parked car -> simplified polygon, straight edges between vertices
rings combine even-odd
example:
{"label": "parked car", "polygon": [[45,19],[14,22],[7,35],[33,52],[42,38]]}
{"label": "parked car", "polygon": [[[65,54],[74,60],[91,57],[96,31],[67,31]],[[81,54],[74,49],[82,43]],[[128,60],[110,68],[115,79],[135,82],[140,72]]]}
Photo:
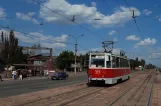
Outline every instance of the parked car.
{"label": "parked car", "polygon": [[51,76],[52,81],[53,80],[58,79],[67,79],[69,75],[65,72],[55,72],[54,75]]}

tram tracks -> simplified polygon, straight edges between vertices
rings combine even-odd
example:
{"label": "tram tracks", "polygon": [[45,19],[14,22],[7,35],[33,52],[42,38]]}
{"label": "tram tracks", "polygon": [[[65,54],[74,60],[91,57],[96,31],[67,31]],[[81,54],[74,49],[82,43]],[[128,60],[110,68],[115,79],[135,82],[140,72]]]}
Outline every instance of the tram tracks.
{"label": "tram tracks", "polygon": [[[100,87],[96,86],[89,87],[88,88],[86,84],[78,84],[74,86],[70,86],[72,90],[66,90],[66,92],[62,92],[61,90],[63,89],[60,89],[61,93],[56,94],[51,92],[51,95],[49,96],[40,96],[40,98],[28,101],[27,103],[27,101],[15,104],[14,106],[54,106],[77,106],[75,105],[87,106],[93,104],[91,105],[96,105],[95,103],[101,103],[97,105],[106,106],[117,97],[120,97],[120,99],[117,98],[116,102],[111,105],[113,105],[115,106],[115,103],[119,101],[124,95],[121,98],[120,95],[121,95],[129,90],[130,89],[132,85],[134,87],[136,84],[135,90],[134,88],[133,94],[131,93],[133,95],[129,101],[132,102],[133,98],[137,97],[138,102],[139,102],[143,94],[146,90],[148,87],[145,85],[150,81],[151,75],[150,77],[151,73],[148,77],[148,73],[137,73],[139,74],[134,74],[132,75],[130,80],[125,82],[114,85],[109,87],[107,86]],[[135,95],[138,91],[142,92],[141,95],[137,96]],[[63,88],[66,89],[70,89],[70,87],[66,87],[68,88]],[[142,90],[140,91],[139,89],[141,88]],[[126,105],[125,103],[121,105]],[[146,79],[143,77],[147,77]],[[59,90],[56,91],[59,92]],[[139,81],[142,80],[144,81]],[[119,106],[121,106],[120,104]],[[130,99],[130,96],[129,97]]]}
{"label": "tram tracks", "polygon": [[33,103],[25,104],[25,106],[38,106],[36,105],[43,106],[51,105],[56,106],[63,106],[68,103],[75,101],[79,99],[88,96],[86,95],[90,95],[100,91],[106,88],[86,88],[78,91],[76,91],[69,93],[63,94],[51,97],[47,99],[42,99],[44,100],[37,101]]}
{"label": "tram tracks", "polygon": [[[150,92],[151,94],[153,87],[150,87],[151,84],[152,82],[153,84],[153,77],[152,79],[153,75],[152,76],[153,72],[151,72],[149,76],[148,74],[148,76],[144,81],[139,83],[134,86],[133,86],[129,89],[123,93],[117,98],[114,100],[109,104],[107,105],[110,106],[127,106],[131,105],[136,106],[139,104],[139,106],[141,101],[141,104],[145,104],[143,105],[145,106],[146,103],[147,105],[148,106],[149,106],[150,102],[149,102],[151,99],[152,98],[148,96],[151,96]],[[145,102],[148,100],[148,103]],[[148,91],[149,93],[146,92]],[[150,82],[151,80],[151,83]],[[148,88],[149,87],[151,88]],[[147,95],[148,94],[150,95]]]}
{"label": "tram tracks", "polygon": [[[53,97],[58,96],[59,96],[72,93],[75,92],[80,92],[78,91],[83,90],[87,88],[88,88],[86,84],[78,84],[70,86],[74,88],[73,90],[70,90],[66,92],[55,94],[51,96],[44,97],[34,100],[29,101],[27,102],[14,105],[12,106],[25,106],[38,102],[43,100],[47,100]],[[65,86],[64,89],[66,89]],[[60,90],[62,90],[61,88]]]}
{"label": "tram tracks", "polygon": [[43,105],[42,106],[54,104],[54,106],[60,105],[58,106],[63,106],[67,104],[71,103],[78,100],[79,102],[79,99],[84,98],[90,96],[94,94],[98,94],[100,92],[104,90],[108,90],[109,92],[113,90],[114,89],[113,87],[115,87],[119,85],[120,85],[122,84],[118,84],[112,87],[98,87],[99,86],[87,87],[88,86],[78,89],[77,89],[73,91],[68,92],[57,95],[49,96],[51,97],[44,98],[37,100],[22,104],[18,105],[19,106],[34,106],[39,105],[39,106]]}
{"label": "tram tracks", "polygon": [[[69,94],[72,94],[72,93],[77,92],[77,93],[80,92],[81,90],[85,90],[86,88],[88,88],[85,84],[82,84],[78,86],[84,86],[84,87],[80,87],[80,89],[76,89],[72,91],[66,92],[65,93],[59,94],[58,95],[53,95],[48,97],[43,97],[36,100],[30,100],[30,101],[28,101],[27,103],[23,103],[24,104],[20,103],[18,106],[26,106],[26,105],[34,104],[42,101],[45,101],[45,100],[50,100],[51,98],[53,98],[53,97],[57,97],[62,95],[69,95]],[[96,91],[97,92],[91,93],[89,94],[87,93],[87,95],[84,96],[78,97],[79,99],[85,97],[86,96],[94,94],[95,93],[100,91]],[[73,100],[68,101],[68,103],[72,102],[72,101],[76,101],[77,100],[77,98]],[[133,78],[139,75],[138,74],[134,74],[134,76],[130,77]],[[92,87],[90,89],[93,90],[91,89]],[[97,87],[98,88],[98,87]],[[77,94],[76,94],[77,95]],[[17,106],[17,105],[16,106]]]}
{"label": "tram tracks", "polygon": [[[91,93],[93,94],[88,94],[85,96],[78,98],[80,99],[73,100],[69,102],[62,104],[60,105],[62,106],[66,105],[64,106],[73,106],[78,105],[78,104],[82,106],[86,106],[90,104],[91,106],[90,102],[91,103],[96,102],[97,104],[96,100],[97,101],[99,102],[103,100],[104,95],[108,96],[112,96],[112,93],[116,93],[115,92],[120,90],[118,89],[122,86],[126,86],[124,85],[128,84],[128,82],[125,82],[121,83],[114,85],[110,87],[108,87],[99,91],[100,92]],[[133,78],[139,76],[137,75],[132,76],[134,77],[130,77]],[[103,104],[105,102],[101,102],[100,104],[99,105]],[[96,105],[95,103],[91,105]],[[101,100],[99,101],[97,100]]]}

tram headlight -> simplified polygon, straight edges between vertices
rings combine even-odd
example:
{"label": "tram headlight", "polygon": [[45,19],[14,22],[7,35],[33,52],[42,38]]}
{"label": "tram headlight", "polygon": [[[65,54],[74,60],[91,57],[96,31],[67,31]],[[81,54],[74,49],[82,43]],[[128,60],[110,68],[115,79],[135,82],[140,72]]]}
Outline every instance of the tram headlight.
{"label": "tram headlight", "polygon": [[104,78],[104,75],[102,75],[102,78]]}
{"label": "tram headlight", "polygon": [[91,78],[92,78],[92,75],[88,76]]}

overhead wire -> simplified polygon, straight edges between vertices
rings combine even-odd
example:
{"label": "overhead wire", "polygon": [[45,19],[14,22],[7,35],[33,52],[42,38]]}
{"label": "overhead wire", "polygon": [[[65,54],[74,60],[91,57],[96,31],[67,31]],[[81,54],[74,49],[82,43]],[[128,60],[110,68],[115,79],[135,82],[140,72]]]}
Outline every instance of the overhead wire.
{"label": "overhead wire", "polygon": [[[136,19],[134,17],[133,19],[135,24],[137,28],[137,29],[142,36],[142,34],[140,28],[137,23]],[[131,14],[133,15],[132,10],[131,11],[130,6],[127,1],[128,0],[125,0],[125,2]]]}
{"label": "overhead wire", "polygon": [[[35,35],[23,32],[9,27],[10,26],[6,26],[0,25],[0,27],[11,30],[21,33],[25,35],[28,35],[33,37],[33,36],[35,37],[42,38]],[[64,42],[62,42],[54,40],[55,41],[51,40],[53,41],[49,40],[53,43],[61,43],[70,45],[74,45],[74,43]],[[34,19],[34,18],[27,14],[26,15],[28,16],[32,19]],[[79,46],[83,48],[83,46],[79,45]],[[12,18],[14,17],[9,17]],[[45,41],[46,41],[46,40],[45,39]],[[40,42],[40,41],[39,40],[39,42]]]}
{"label": "overhead wire", "polygon": [[[46,6],[41,4],[40,2],[33,0],[32,0],[33,2],[38,4],[43,7],[48,9],[53,12],[63,17],[69,21],[72,22],[80,27],[84,29],[90,33],[94,35],[95,35],[100,38],[102,36],[99,36],[95,33],[87,28],[78,23],[74,21],[71,21],[71,19],[56,11]],[[102,37],[102,39],[103,39],[103,38]]]}
{"label": "overhead wire", "polygon": [[[133,19],[136,26],[141,35],[143,35],[140,29],[139,25],[138,25],[136,20],[135,17]],[[128,0],[125,0],[126,5],[128,6],[129,10],[133,16],[132,10],[131,12],[130,6],[127,1]],[[149,50],[149,47],[146,46],[148,50]],[[157,6],[160,7],[161,7],[161,6]]]}
{"label": "overhead wire", "polygon": [[[38,37],[38,36],[31,34],[27,33],[14,29],[7,26],[8,27],[1,25],[0,26],[0,27],[11,30],[21,33],[25,35],[34,36],[34,37]],[[55,41],[53,41],[49,40],[53,43],[60,43],[70,45],[74,45],[74,43],[66,42],[62,42],[54,40]],[[77,45],[86,50],[88,50],[88,49],[79,44]],[[41,38],[41,37],[40,36],[40,38]],[[45,41],[46,41],[46,40],[45,39]]]}
{"label": "overhead wire", "polygon": [[[29,35],[29,36],[41,38],[41,37],[31,34],[24,32],[11,28],[7,26],[7,27],[3,25],[0,25],[0,27],[11,30],[18,32],[25,35]],[[60,42],[55,40],[51,42],[59,43],[70,44],[71,44],[73,43],[64,42]],[[50,39],[50,41],[51,41],[51,40]]]}
{"label": "overhead wire", "polygon": [[90,33],[96,36],[102,40],[103,39],[105,38],[103,38],[92,31],[78,23],[79,22],[71,21],[71,19],[60,13],[46,6],[35,0],[31,0],[35,3],[36,3],[41,6],[48,9],[49,10],[63,17],[69,21],[75,24],[84,29]]}
{"label": "overhead wire", "polygon": [[79,44],[78,45],[78,46],[85,50],[91,50]]}
{"label": "overhead wire", "polygon": [[[136,17],[135,16],[133,17],[132,17],[136,26],[138,31],[141,35],[142,37],[143,35],[138,24],[137,23],[136,18],[135,20]],[[124,0],[129,10],[132,15],[133,16],[132,10],[131,11],[130,6],[127,0]],[[148,47],[148,49],[149,49],[149,48]]]}

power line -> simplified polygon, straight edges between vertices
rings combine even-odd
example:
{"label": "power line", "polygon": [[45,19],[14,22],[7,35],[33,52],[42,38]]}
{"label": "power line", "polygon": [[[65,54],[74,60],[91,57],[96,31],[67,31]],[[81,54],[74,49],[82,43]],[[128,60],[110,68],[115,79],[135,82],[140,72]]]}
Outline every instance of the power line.
{"label": "power line", "polygon": [[90,33],[98,37],[99,39],[100,37],[102,41],[103,38],[92,31],[78,23],[74,21],[71,21],[71,19],[56,11],[46,6],[35,0],[31,0],[34,2],[45,8],[46,8],[51,11],[63,17],[69,21],[72,22],[80,27],[84,29]]}
{"label": "power line", "polygon": [[[141,31],[139,27],[135,18],[135,17],[132,17],[137,28],[141,35],[142,35]],[[128,8],[132,15],[133,16],[133,14],[134,14],[130,8],[130,6],[127,1],[128,0],[125,0],[125,2]]]}
{"label": "power line", "polygon": [[[11,30],[21,33],[25,35],[28,35],[38,37],[38,36],[31,34],[27,33],[14,29],[11,28],[7,26],[8,27],[1,25],[0,26],[0,27]],[[53,41],[49,40],[53,43],[60,43],[70,45],[74,45],[74,43],[66,42],[62,42],[54,40],[56,41]],[[80,48],[85,48],[86,50],[88,49],[82,46],[83,45],[78,44],[78,46],[82,47]]]}
{"label": "power line", "polygon": [[[18,32],[22,34],[31,36],[34,37],[32,36],[36,37],[41,38],[41,37],[31,34],[24,32],[11,28],[7,26],[7,27],[3,25],[0,25],[0,27],[11,30]],[[56,41],[52,41],[52,42],[59,43],[70,44],[74,44],[72,43],[65,42],[61,42],[54,40]],[[51,40],[50,39],[50,41],[51,41]]]}
{"label": "power line", "polygon": [[141,34],[142,36],[142,33],[139,27],[135,18],[134,19],[134,23],[135,23],[138,30]]}
{"label": "power line", "polygon": [[[135,18],[137,17],[133,16],[135,14],[133,13],[134,11],[133,9],[133,12],[131,11],[130,6],[127,1],[128,0],[125,0],[125,2],[128,7],[130,12],[131,12],[132,16],[132,17],[137,28],[137,29],[141,35],[143,35],[138,24],[137,23],[136,19]],[[146,48],[149,49],[149,47]]]}
{"label": "power line", "polygon": [[90,50],[85,47],[79,44],[78,45],[78,46],[85,50]]}
{"label": "power line", "polygon": [[[128,0],[125,0],[125,2],[127,6],[128,7],[130,12],[131,12],[132,16],[132,17],[137,28],[137,29],[141,35],[142,35],[139,25],[137,23],[136,18],[135,20],[136,16],[134,16],[134,9],[133,12],[131,11],[130,6],[127,1]],[[146,48],[149,49],[149,47]]]}

